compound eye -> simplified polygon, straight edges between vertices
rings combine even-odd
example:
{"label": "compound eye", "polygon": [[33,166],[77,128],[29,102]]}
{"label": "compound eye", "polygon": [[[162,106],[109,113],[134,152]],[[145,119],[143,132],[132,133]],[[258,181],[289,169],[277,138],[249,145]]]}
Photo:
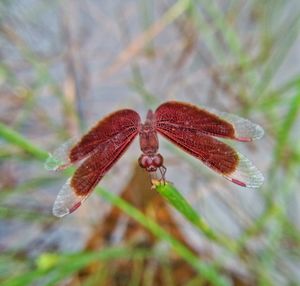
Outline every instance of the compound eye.
{"label": "compound eye", "polygon": [[160,154],[156,154],[153,158],[152,163],[155,167],[159,167],[163,165],[163,158]]}
{"label": "compound eye", "polygon": [[145,155],[141,155],[138,161],[140,166],[143,168],[147,168],[152,164],[152,160],[149,156]]}

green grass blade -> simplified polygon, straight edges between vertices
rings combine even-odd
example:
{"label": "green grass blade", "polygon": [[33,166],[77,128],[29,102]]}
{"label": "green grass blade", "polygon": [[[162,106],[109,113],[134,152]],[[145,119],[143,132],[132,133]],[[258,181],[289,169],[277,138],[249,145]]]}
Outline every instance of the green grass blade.
{"label": "green grass blade", "polygon": [[36,159],[43,161],[44,159],[45,161],[49,154],[38,147],[33,144],[19,133],[15,131],[9,127],[4,124],[0,122],[0,138],[2,138],[9,143],[18,147],[24,151],[30,154]]}
{"label": "green grass blade", "polygon": [[277,142],[275,150],[275,156],[276,160],[279,160],[286,145],[290,134],[290,132],[298,116],[300,108],[300,87],[298,93],[294,96],[290,103],[288,112],[283,121],[279,130],[277,138]]}
{"label": "green grass blade", "polygon": [[169,184],[158,184],[160,185],[156,186],[156,191],[162,196],[189,221],[198,228],[209,238],[216,240],[217,236],[214,232],[209,226],[203,218],[199,216],[199,215],[190,205],[184,198],[177,190],[173,185]]}
{"label": "green grass blade", "polygon": [[173,185],[169,184],[160,184],[156,186],[156,191],[163,197],[178,211],[189,221],[195,226],[208,238],[232,250],[235,250],[235,244],[228,239],[224,235],[220,236],[212,230],[205,220],[205,219],[200,216],[185,199],[177,190]]}

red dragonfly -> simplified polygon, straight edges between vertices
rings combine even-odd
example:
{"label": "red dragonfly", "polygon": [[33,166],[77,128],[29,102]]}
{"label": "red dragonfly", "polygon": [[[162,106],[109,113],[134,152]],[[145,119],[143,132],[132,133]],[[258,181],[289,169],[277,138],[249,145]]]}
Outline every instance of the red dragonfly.
{"label": "red dragonfly", "polygon": [[161,182],[165,182],[166,169],[162,155],[158,153],[159,143],[157,133],[162,135],[188,153],[197,158],[210,168],[237,185],[250,188],[257,188],[262,185],[264,178],[258,169],[245,157],[226,144],[216,139],[216,137],[246,142],[261,138],[265,132],[260,126],[240,117],[227,113],[198,107],[187,103],[170,101],[160,105],[154,112],[148,111],[146,119],[142,124],[139,114],[133,110],[127,109],[119,110],[110,114],[100,121],[75,144],[69,143],[63,145],[50,156],[46,163],[46,168],[54,170],[61,170],[72,164],[83,161],[72,177],[66,183],[59,192],[53,207],[53,215],[61,217],[75,211],[90,194],[101,179],[123,154],[135,137],[139,134],[140,146],[142,153],[138,160],[140,166],[152,174],[160,172]]}

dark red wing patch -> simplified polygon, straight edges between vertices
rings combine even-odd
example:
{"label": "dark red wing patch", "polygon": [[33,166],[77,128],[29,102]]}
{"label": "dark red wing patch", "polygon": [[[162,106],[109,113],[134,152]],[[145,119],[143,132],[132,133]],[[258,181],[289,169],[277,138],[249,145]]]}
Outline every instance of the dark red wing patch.
{"label": "dark red wing patch", "polygon": [[163,130],[158,128],[157,130],[163,135],[190,154],[204,162],[207,166],[224,175],[228,175],[234,172],[237,167],[239,162],[239,158],[237,153],[234,149],[212,137],[205,135],[196,135],[192,133],[186,133],[174,130],[170,132],[170,131]]}
{"label": "dark red wing patch", "polygon": [[117,142],[109,141],[101,151],[94,154],[84,161],[81,166],[77,169],[72,178],[70,184],[73,189],[78,196],[82,196],[86,195],[98,184],[101,179],[105,174],[120,157],[124,152],[135,137],[137,133],[135,133],[125,140],[120,142],[116,145]]}
{"label": "dark red wing patch", "polygon": [[[129,128],[129,122],[125,121],[126,124],[123,130],[116,134],[110,133],[111,137],[97,146],[88,157],[75,172],[72,178],[69,179],[59,192],[53,207],[53,213],[55,216],[62,217],[76,210],[81,204],[90,194],[105,174],[120,157],[125,151],[138,133],[138,122],[135,117]],[[86,147],[88,140],[83,142],[84,147],[80,151],[87,151]],[[123,127],[118,124],[119,129]],[[82,147],[78,147],[78,150]],[[96,135],[94,132],[92,134]]]}
{"label": "dark red wing patch", "polygon": [[122,138],[122,134],[131,133],[137,132],[140,122],[140,117],[138,113],[132,110],[128,109],[123,109],[125,110],[120,110],[113,113],[101,120],[85,135],[81,139],[70,151],[69,155],[69,159],[71,163],[84,159],[88,155],[100,146],[107,143],[112,138],[116,138],[113,140],[117,140],[118,136]]}
{"label": "dark red wing patch", "polygon": [[155,115],[157,128],[161,128],[165,130],[169,130],[173,128],[179,129],[178,127],[184,132],[190,132],[195,134],[199,133],[230,138],[232,139],[236,138],[234,137],[235,131],[233,125],[217,116],[205,110],[192,105],[187,103],[175,102],[167,102],[159,106],[155,112]]}
{"label": "dark red wing patch", "polygon": [[263,182],[264,178],[257,168],[245,157],[236,151],[228,145],[223,143],[212,137],[205,135],[196,135],[190,132],[182,132],[180,129],[166,130],[159,127],[157,131],[187,152],[200,160],[209,167],[223,176],[232,182],[241,186],[253,188],[259,187]]}
{"label": "dark red wing patch", "polygon": [[214,110],[213,111],[195,106],[187,103],[171,101],[172,102],[167,102],[159,106],[155,112],[156,123],[157,127],[166,130],[176,129],[180,128],[183,132],[187,132],[200,135],[203,134],[246,142],[261,138],[264,134],[263,130],[259,125],[255,124],[248,120],[231,114]]}

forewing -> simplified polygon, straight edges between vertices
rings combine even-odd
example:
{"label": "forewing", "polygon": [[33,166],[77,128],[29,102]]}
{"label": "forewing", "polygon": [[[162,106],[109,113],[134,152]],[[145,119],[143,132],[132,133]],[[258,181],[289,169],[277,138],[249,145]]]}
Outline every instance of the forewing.
{"label": "forewing", "polygon": [[192,133],[178,132],[176,129],[171,131],[158,128],[157,131],[187,152],[200,160],[209,167],[223,176],[227,179],[234,183],[244,187],[257,188],[261,186],[264,180],[263,176],[257,168],[245,157],[226,144],[210,136],[204,135],[196,135]]}
{"label": "forewing", "polygon": [[120,157],[128,147],[138,133],[138,129],[133,129],[127,131],[126,136],[122,133],[116,135],[102,144],[100,148],[82,163],[80,167],[77,169],[72,178],[69,179],[59,192],[53,207],[53,213],[55,216],[62,217],[76,210],[81,204],[90,194],[105,174]]}
{"label": "forewing", "polygon": [[156,125],[158,129],[168,130],[172,130],[174,129],[183,131],[198,135],[204,134],[219,137],[237,140],[246,142],[261,138],[265,132],[263,130],[259,125],[255,124],[248,120],[228,113],[215,111],[216,110],[201,108],[187,103],[172,101],[163,104],[158,107],[155,112]]}
{"label": "forewing", "polygon": [[124,109],[112,113],[100,121],[83,136],[76,145],[74,139],[68,141],[55,150],[53,154],[50,154],[45,163],[45,167],[50,170],[54,170],[63,169],[73,163],[80,161],[97,152],[113,138],[121,138],[132,132],[137,132],[140,124],[140,117],[137,112],[129,109]]}

